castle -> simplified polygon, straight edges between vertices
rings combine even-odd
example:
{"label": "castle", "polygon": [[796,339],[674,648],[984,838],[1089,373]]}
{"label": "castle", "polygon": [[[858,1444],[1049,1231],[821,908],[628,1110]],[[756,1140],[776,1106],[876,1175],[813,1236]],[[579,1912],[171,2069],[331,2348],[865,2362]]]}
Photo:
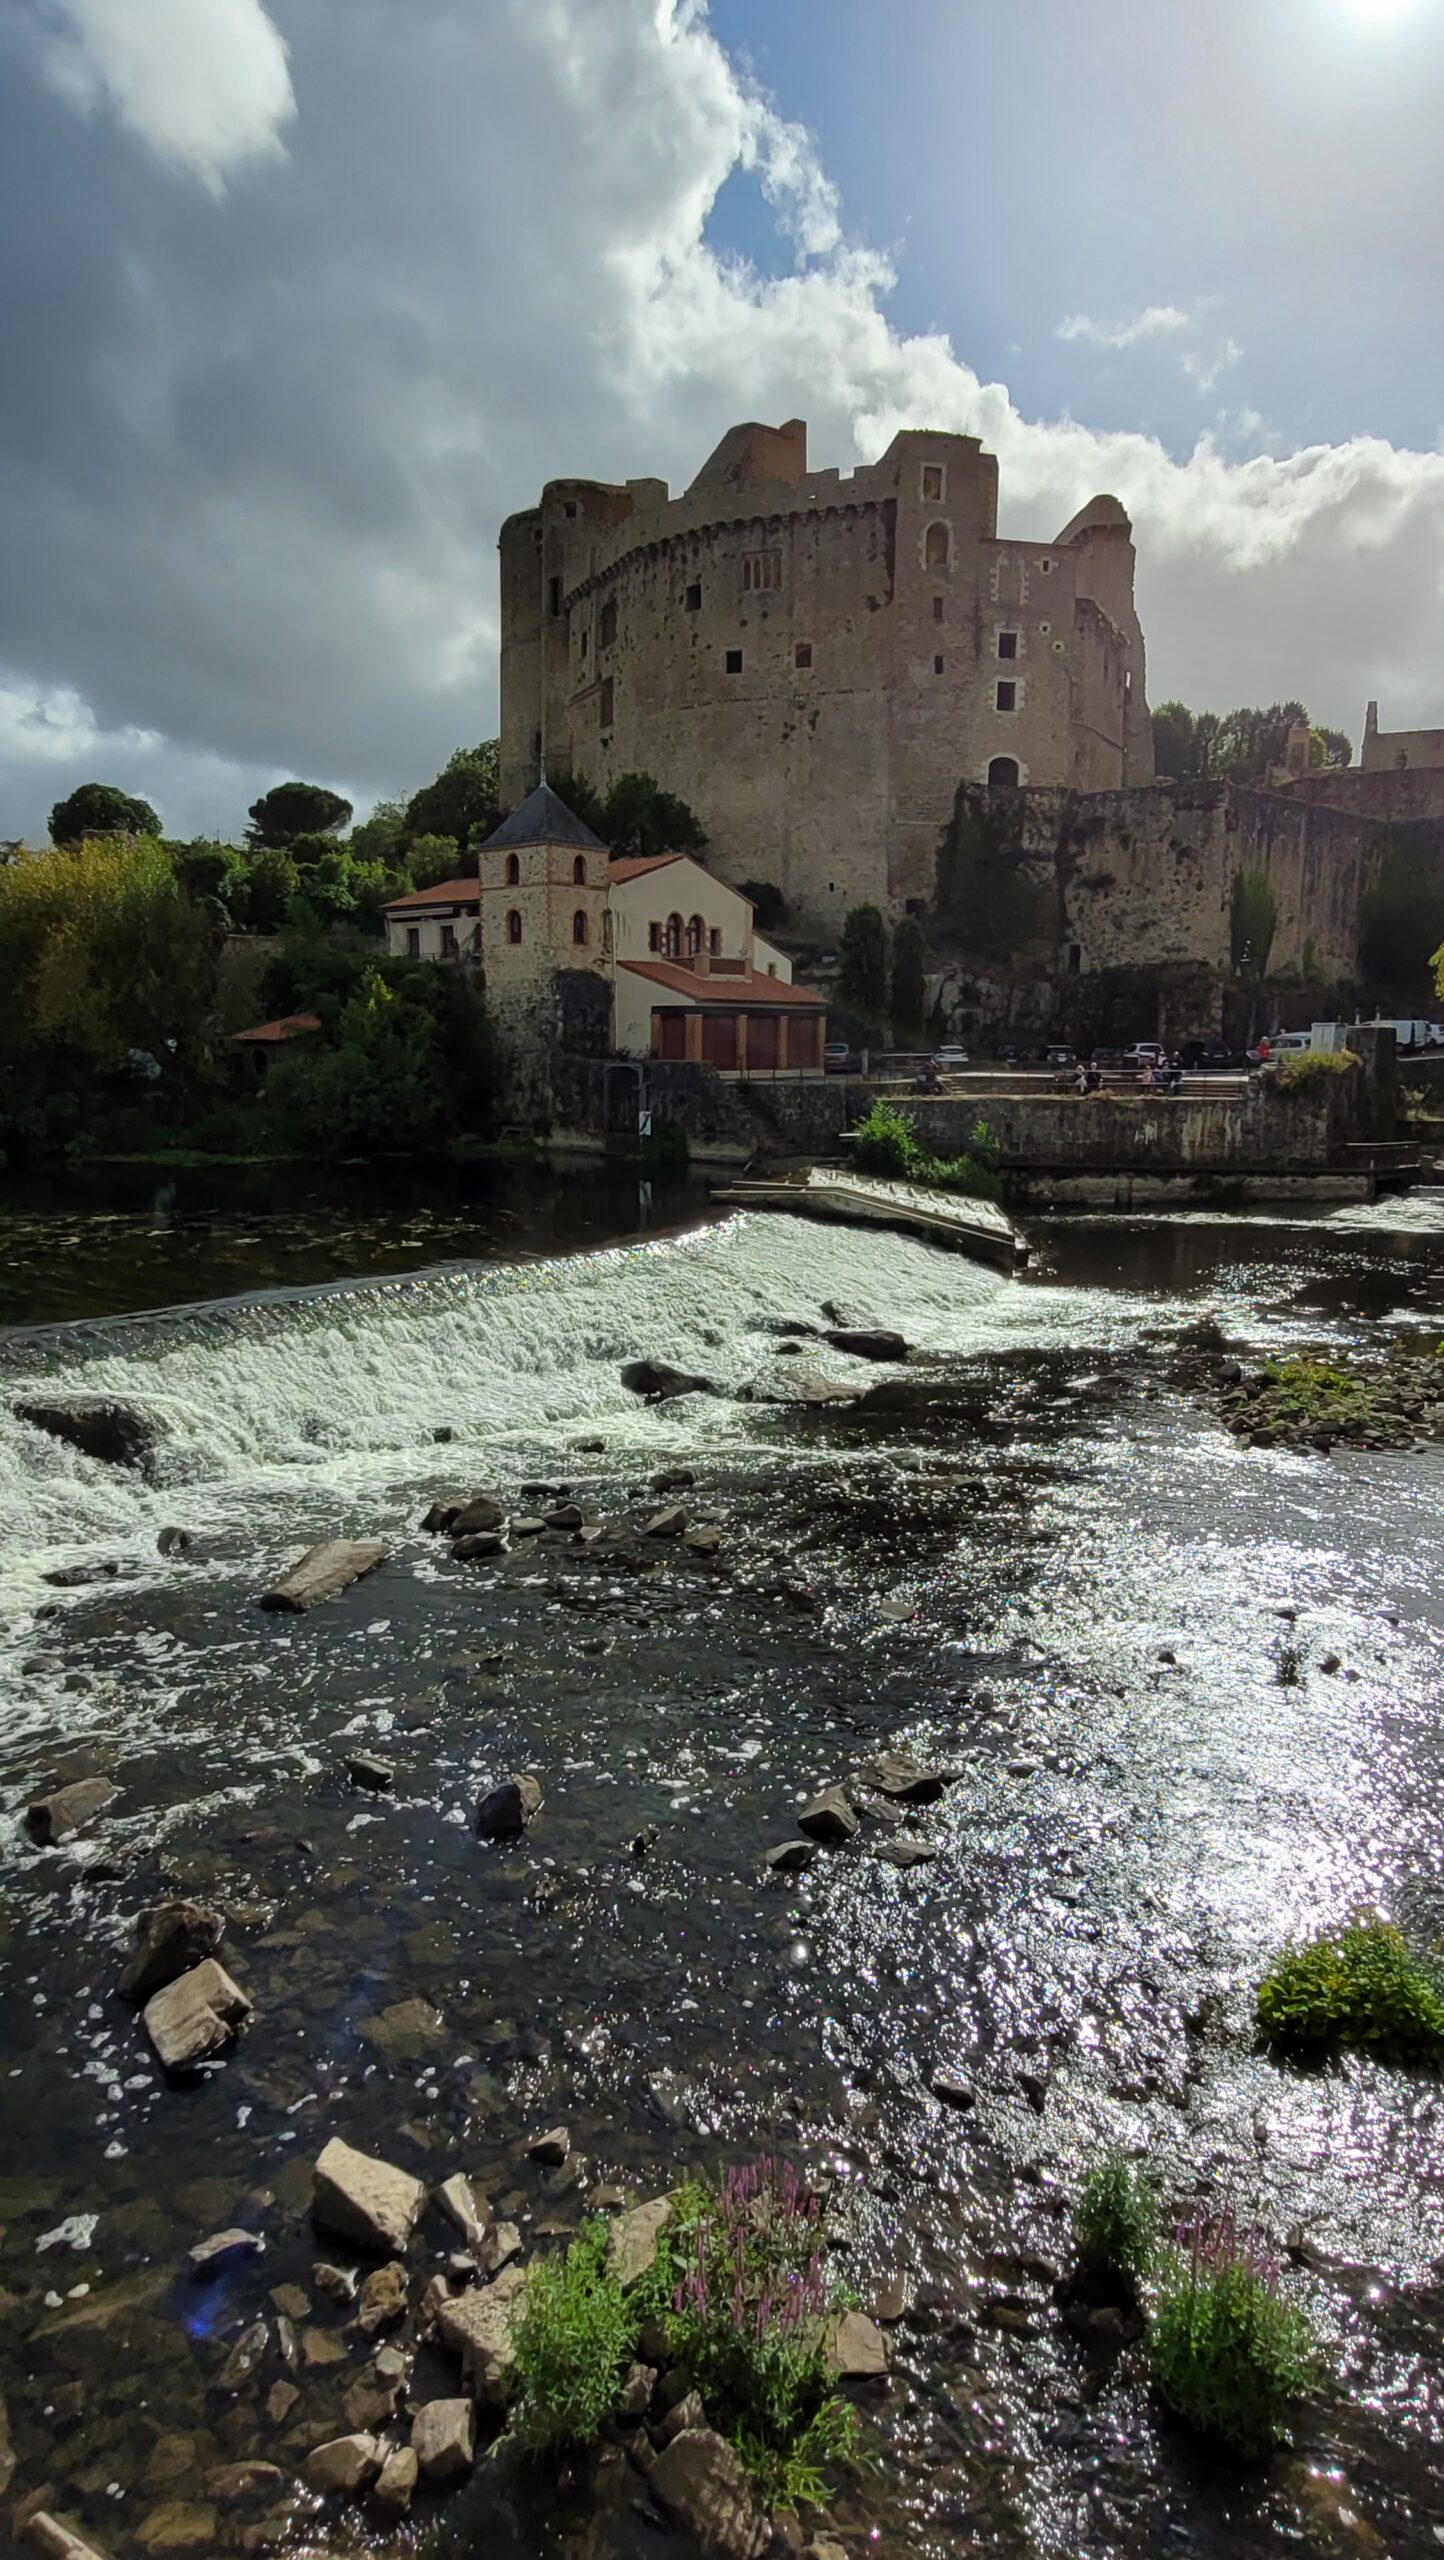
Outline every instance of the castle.
{"label": "castle", "polygon": [[775,884],[796,927],[831,940],[851,904],[871,899],[894,913],[932,896],[937,845],[960,781],[1110,791],[1151,780],[1154,760],[1129,519],[1113,497],[1095,497],[1050,544],[998,538],[996,461],[974,437],[906,430],[874,466],[809,472],[804,422],[731,428],[688,489],[673,500],[664,481],[554,481],[501,529],[501,794],[516,806],[546,773],[573,771],[602,791],[622,772],[645,770],[692,805],[708,835],[708,863],[724,880]]}

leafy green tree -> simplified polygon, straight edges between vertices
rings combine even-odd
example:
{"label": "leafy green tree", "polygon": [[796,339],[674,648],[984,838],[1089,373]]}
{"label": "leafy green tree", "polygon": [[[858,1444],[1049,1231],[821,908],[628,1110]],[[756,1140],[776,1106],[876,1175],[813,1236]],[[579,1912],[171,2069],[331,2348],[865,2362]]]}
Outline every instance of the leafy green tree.
{"label": "leafy green tree", "polygon": [[871,1027],[882,1027],[888,1010],[888,940],[886,923],[877,905],[865,902],[848,910],[839,944],[838,1003]]}
{"label": "leafy green tree", "polygon": [[[1272,768],[1284,764],[1289,732],[1296,724],[1309,725],[1309,715],[1301,702],[1292,700],[1261,707],[1240,707],[1223,714],[1194,713],[1177,700],[1157,705],[1153,715],[1155,767],[1161,776],[1183,780],[1231,780],[1242,785],[1262,786]],[[1343,767],[1351,763],[1352,743],[1342,730],[1312,729],[1310,763]]]}
{"label": "leafy green tree", "polygon": [[148,803],[113,786],[92,783],[83,785],[52,807],[49,820],[51,842],[58,847],[80,843],[84,839],[118,835],[160,837],[160,820]]}
{"label": "leafy green tree", "polygon": [[926,1021],[925,948],[922,927],[914,916],[903,916],[893,933],[890,1008],[894,1037],[900,1046],[918,1046],[924,1037]]}
{"label": "leafy green tree", "polygon": [[252,844],[291,848],[300,837],[331,836],[352,817],[352,804],[336,793],[313,783],[289,781],[272,788],[250,806],[248,840]]}
{"label": "leafy green tree", "polygon": [[1277,925],[1277,906],[1267,874],[1257,869],[1235,875],[1230,898],[1230,951],[1233,976],[1252,983],[1263,980]]}
{"label": "leafy green tree", "polygon": [[[405,850],[404,867],[411,884],[417,888],[426,888],[457,877],[459,870],[459,850],[455,838],[445,834],[425,834],[411,839]],[[393,894],[404,894],[399,887]]]}
{"label": "leafy green tree", "polygon": [[244,853],[226,844],[204,840],[169,847],[176,877],[191,898],[211,903],[227,923],[244,924],[248,915],[250,865]]}
{"label": "leafy green tree", "polygon": [[620,775],[606,797],[601,835],[617,858],[649,858],[664,853],[701,854],[708,840],[693,811],[681,798],[661,788],[650,774],[635,772]]}
{"label": "leafy green tree", "polygon": [[406,804],[398,799],[378,800],[368,818],[353,827],[349,840],[349,848],[355,859],[393,864],[398,861],[406,839]]}
{"label": "leafy green tree", "polygon": [[[405,808],[405,841],[419,836],[444,835],[453,839],[459,855],[466,856],[474,834],[487,835],[499,820],[499,741],[494,739],[454,752],[438,778],[412,795]],[[465,865],[457,861],[456,870],[461,873]]]}
{"label": "leafy green tree", "polygon": [[369,970],[341,1009],[335,1044],[280,1059],[272,1073],[270,1101],[278,1119],[298,1144],[322,1154],[339,1156],[424,1149],[443,1139],[448,1116],[447,1097],[435,1074],[435,1038],[426,1009],[401,1002],[378,971]]}
{"label": "leafy green tree", "polygon": [[560,767],[548,777],[550,785],[557,795],[576,816],[605,842],[609,841],[607,834],[607,807],[605,799],[584,776],[566,767]]}
{"label": "leafy green tree", "polygon": [[214,1035],[219,937],[213,915],[186,895],[165,848],[153,837],[105,836],[0,870],[0,940],[6,960],[0,1005],[6,1031],[46,1044],[80,1076],[108,1074],[124,1067],[130,1050],[143,1050],[179,1073],[202,1057]]}
{"label": "leafy green tree", "polygon": [[251,932],[268,936],[281,932],[291,903],[297,892],[300,874],[290,855],[281,847],[261,847],[252,854],[248,867],[245,923]]}
{"label": "leafy green tree", "polygon": [[1408,843],[1386,843],[1376,878],[1360,902],[1359,962],[1366,985],[1375,995],[1411,1006],[1426,1001],[1433,956],[1444,939],[1444,882],[1438,869]]}
{"label": "leafy green tree", "polygon": [[1004,831],[1013,823],[993,811],[976,787],[966,782],[958,785],[953,810],[936,856],[934,912],[940,927],[968,950],[988,959],[1009,960],[1038,932],[1038,900],[1032,883],[1018,865],[1016,840]]}

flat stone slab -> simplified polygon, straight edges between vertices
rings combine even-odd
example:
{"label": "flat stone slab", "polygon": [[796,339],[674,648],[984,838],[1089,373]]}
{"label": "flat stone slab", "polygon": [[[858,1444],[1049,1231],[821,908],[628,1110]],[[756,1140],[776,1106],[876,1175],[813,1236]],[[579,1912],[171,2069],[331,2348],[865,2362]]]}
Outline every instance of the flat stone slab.
{"label": "flat stone slab", "polygon": [[52,2560],[108,2560],[100,2547],[60,2519],[45,2511],[38,2511],[31,2516],[25,2529],[27,2540],[32,2549]]}
{"label": "flat stone slab", "polygon": [[252,2003],[216,1959],[208,1958],[154,1993],[142,2011],[144,2025],[158,2056],[169,2070],[190,2070],[229,2044],[252,2013]]}
{"label": "flat stone slab", "polygon": [[771,2522],[756,2504],[747,2473],[734,2449],[710,2429],[695,2426],[679,2432],[661,2453],[646,2477],[651,2494],[692,2533],[706,2560],[761,2560],[773,2540]]}
{"label": "flat stone slab", "polygon": [[335,1595],[383,1563],[387,1551],[380,1543],[334,1539],[322,1541],[307,1551],[283,1579],[259,1597],[259,1607],[270,1611],[301,1612]]}
{"label": "flat stone slab", "polygon": [[624,2288],[649,2271],[654,2262],[661,2233],[672,2216],[673,2200],[670,2195],[631,2208],[622,2214],[613,2226],[609,2236],[608,2253],[611,2270]]}
{"label": "flat stone slab", "polygon": [[260,2235],[237,2227],[220,2231],[193,2245],[188,2252],[188,2265],[194,2279],[208,2280],[241,2258],[263,2253],[265,2243]]}
{"label": "flat stone slab", "polygon": [[314,2165],[312,2213],[316,2223],[360,2247],[390,2256],[403,2255],[426,2198],[424,2184],[404,2171],[359,2151],[335,2136],[325,2146]]}
{"label": "flat stone slab", "polygon": [[32,1802],[25,1811],[25,1824],[31,1838],[40,1846],[53,1845],[98,1819],[119,1797],[122,1791],[107,1778],[96,1776],[76,1781]]}
{"label": "flat stone slab", "polygon": [[862,2312],[848,2311],[839,2318],[829,2337],[827,2351],[829,2364],[841,2380],[867,2381],[886,2378],[888,2366],[886,2341],[877,2323]]}

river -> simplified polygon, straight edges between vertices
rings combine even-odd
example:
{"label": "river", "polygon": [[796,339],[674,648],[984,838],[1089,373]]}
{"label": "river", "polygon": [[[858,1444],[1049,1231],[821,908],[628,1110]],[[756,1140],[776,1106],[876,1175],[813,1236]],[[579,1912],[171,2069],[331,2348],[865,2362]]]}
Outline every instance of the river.
{"label": "river", "polygon": [[[1243,1450],[1177,1380],[1177,1336],[1206,1317],[1252,1349],[1444,1330],[1444,1195],[1308,1219],[1062,1220],[1036,1233],[1033,1270],[1006,1278],[905,1239],[708,1211],[699,1197],[490,1177],[472,1199],[232,1196],[137,1178],[116,1197],[32,1196],[11,1206],[0,1352],[0,2071],[8,2075],[0,2207],[0,2375],[24,2494],[43,2483],[116,2560],[145,2552],[215,2465],[254,2455],[290,2469],[343,2419],[364,2350],[315,2299],[316,2354],[282,2423],[265,2415],[277,2345],[238,2395],[217,2388],[226,2352],[287,2283],[313,2297],[308,2165],[333,2130],[434,2182],[461,2168],[533,2238],[576,2223],[596,2182],[657,2194],[683,2170],[782,2149],[835,2186],[848,2278],[865,2306],[895,2284],[891,2387],[866,2418],[872,2468],[840,2489],[829,2530],[880,2554],[1406,2555],[1439,2549],[1444,2210],[1437,2081],[1365,2060],[1306,2075],[1256,2050],[1250,1991],[1283,1937],[1377,1903],[1425,1939],[1444,1934],[1438,1453]],[[1320,2341],[1327,2380],[1275,2461],[1249,2471],[1199,2456],[1152,2402],[1137,2350],[1105,2356],[1067,2334],[1052,2295],[1082,2165],[1114,2142],[1149,2160],[1175,2213],[1223,2200],[1272,2235]],[[226,1905],[225,1957],[256,2005],[248,2034],[192,2087],[168,2086],[113,1987],[136,1909],[178,1890]],[[620,2457],[585,2482],[522,2483],[495,2465],[417,2508],[434,2554],[669,2553]],[[724,1530],[715,1561],[666,1549],[649,1575],[555,1537],[460,1567],[417,1524],[438,1496],[568,1484],[589,1515],[640,1526],[655,1474],[692,1470],[687,1506]],[[864,1838],[791,1878],[764,1869],[803,1795],[902,1743],[960,1773],[917,1828],[936,1861],[902,1872]],[[787,1359],[767,1326],[823,1322],[823,1302],[909,1338],[896,1409],[859,1415],[764,1401],[803,1369],[857,1379],[862,1365],[818,1345]],[[12,1399],[40,1384],[133,1400],[161,1431],[158,1480],[99,1466],[17,1422]],[[302,1620],[260,1616],[255,1595],[313,1537],[380,1538],[384,1567]],[[124,1791],[95,1836],[39,1853],[19,1817],[41,1786],[95,1768]],[[469,1816],[480,1791],[515,1767],[540,1773],[545,1808],[520,1845],[483,1844]],[[620,1386],[620,1363],[643,1353],[706,1374],[716,1392],[646,1407]],[[191,2242],[239,2222],[267,2243],[217,2288],[184,2281]],[[218,2509],[207,2548],[268,2548],[254,2511]],[[344,1776],[357,1748],[395,1764],[393,1793],[361,1797]],[[529,2134],[566,2123],[574,2161],[546,2174],[523,2156]],[[976,2091],[961,2114],[929,2094],[944,2071]],[[424,2225],[415,2283],[445,2238]]]}

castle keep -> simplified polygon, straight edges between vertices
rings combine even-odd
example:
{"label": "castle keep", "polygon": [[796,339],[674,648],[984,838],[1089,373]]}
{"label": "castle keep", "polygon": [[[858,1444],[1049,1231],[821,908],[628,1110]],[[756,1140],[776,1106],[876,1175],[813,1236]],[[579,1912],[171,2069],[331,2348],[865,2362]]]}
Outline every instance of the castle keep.
{"label": "castle keep", "polygon": [[804,423],[746,424],[731,429],[686,492],[673,500],[664,481],[559,480],[501,528],[501,796],[515,806],[547,771],[574,771],[603,791],[623,772],[642,769],[692,805],[709,837],[708,862],[724,880],[775,882],[796,924],[832,938],[850,905],[867,898],[895,911],[933,894],[936,848],[960,781],[1111,791],[1151,779],[1153,767],[1142,636],[1134,607],[1131,526],[1115,498],[1094,498],[1050,544],[997,537],[997,463],[972,436],[901,432],[878,463],[849,473],[808,470]]}

